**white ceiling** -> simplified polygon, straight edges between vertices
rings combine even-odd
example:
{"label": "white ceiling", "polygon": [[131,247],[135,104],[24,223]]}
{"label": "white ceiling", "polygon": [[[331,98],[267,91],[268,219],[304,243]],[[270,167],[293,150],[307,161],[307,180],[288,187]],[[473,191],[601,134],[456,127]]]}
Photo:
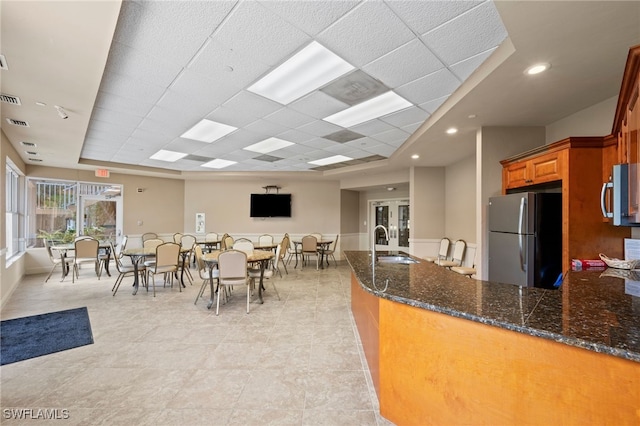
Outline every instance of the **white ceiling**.
{"label": "white ceiling", "polygon": [[[0,50],[10,69],[1,71],[1,93],[20,97],[21,106],[2,103],[2,129],[27,163],[70,168],[106,167],[114,171],[157,172],[175,176],[211,175],[238,172],[306,172],[316,167],[307,162],[338,154],[349,156],[356,161],[305,173],[314,176],[332,178],[406,168],[412,165],[445,166],[473,154],[476,130],[481,126],[543,126],[618,94],[628,48],[640,42],[640,1],[537,2],[435,1],[227,1],[189,2],[165,1],[89,2],[1,1],[2,26]],[[250,93],[246,88],[314,39],[412,103],[413,107],[348,129],[365,136],[344,144],[322,137],[343,129],[321,119],[349,106],[318,90],[286,106]],[[226,137],[210,144],[179,137],[204,117],[240,128]],[[275,135],[296,144],[267,154],[281,159],[273,162],[254,159],[260,155],[242,148]],[[160,149],[184,152],[191,157],[172,163],[148,159]],[[552,70],[533,79],[524,76],[523,69],[537,61],[551,62]],[[214,157],[239,162],[215,173],[200,166]],[[7,125],[6,117],[29,122],[29,128]],[[52,105],[61,105],[70,117],[62,121]],[[450,125],[461,129],[455,137],[443,134]],[[23,140],[37,144],[32,150],[19,145]],[[413,162],[408,156],[420,152],[421,159]]]}

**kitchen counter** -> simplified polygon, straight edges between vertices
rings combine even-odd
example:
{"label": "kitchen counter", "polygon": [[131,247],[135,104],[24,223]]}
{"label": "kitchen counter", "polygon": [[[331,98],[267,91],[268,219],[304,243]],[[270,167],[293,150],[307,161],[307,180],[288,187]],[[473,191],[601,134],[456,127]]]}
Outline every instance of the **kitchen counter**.
{"label": "kitchen counter", "polygon": [[622,273],[618,270],[569,272],[559,290],[537,289],[471,279],[425,261],[414,264],[376,263],[374,283],[369,251],[346,251],[345,255],[351,267],[351,307],[374,386],[380,403],[380,414],[396,424],[482,424],[488,425],[609,424],[640,424],[640,297],[631,294],[640,292],[637,283],[626,284],[623,278],[608,275]]}
{"label": "kitchen counter", "polygon": [[[617,270],[568,272],[559,290],[549,290],[496,283],[471,279],[426,261],[415,264],[376,264],[376,285],[372,281],[372,272],[370,264],[370,251],[346,251],[345,255],[353,271],[364,290],[382,298],[420,308],[503,328],[626,359],[640,362],[640,297],[625,293],[625,279],[610,275],[630,272]],[[640,294],[640,282],[627,284],[628,291]],[[388,278],[388,285],[385,290],[385,282]]]}

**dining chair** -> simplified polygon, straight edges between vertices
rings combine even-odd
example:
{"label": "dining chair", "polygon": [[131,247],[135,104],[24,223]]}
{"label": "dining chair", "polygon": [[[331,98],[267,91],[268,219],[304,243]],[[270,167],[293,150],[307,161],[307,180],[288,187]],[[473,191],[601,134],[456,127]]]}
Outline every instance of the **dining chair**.
{"label": "dining chair", "polygon": [[269,234],[263,234],[258,237],[258,245],[260,246],[264,246],[273,245],[273,236]]}
{"label": "dining chair", "polygon": [[247,272],[247,256],[245,252],[233,249],[219,253],[218,259],[219,279],[218,277],[219,286],[217,298],[216,315],[220,314],[219,313],[220,296],[224,288],[245,285],[247,291],[246,308],[246,312],[249,313],[250,298],[251,290]]}
{"label": "dining chair", "polygon": [[149,239],[157,239],[158,237],[159,236],[155,233],[151,232],[146,232],[148,233],[143,233],[141,238],[142,240],[143,245],[145,241]]}
{"label": "dining chair", "polygon": [[476,267],[477,249],[476,249],[474,253],[474,257],[473,262],[471,267],[459,266],[453,266],[449,269],[451,270],[462,275],[464,275],[471,279],[472,275],[476,274]]}
{"label": "dining chair", "polygon": [[449,269],[454,266],[461,266],[465,251],[466,247],[466,241],[459,239],[454,243],[454,247],[452,257],[450,260],[446,259],[437,259],[434,263]]}
{"label": "dining chair", "polygon": [[[152,239],[148,239],[143,242],[143,248],[147,250],[151,251],[155,250],[158,246],[165,243],[165,241],[161,239],[157,238],[150,238]],[[156,260],[155,259],[151,259],[145,260],[144,264],[148,267],[153,265],[154,264]]]}
{"label": "dining chair", "polygon": [[234,239],[233,237],[225,233],[221,241],[221,249],[224,250],[230,249],[233,247]]}
{"label": "dining chair", "polygon": [[100,279],[102,264],[99,258],[99,242],[96,238],[89,237],[76,239],[74,244],[75,256],[73,260],[72,282],[75,282],[75,278],[79,278],[79,273],[80,265],[85,264],[93,264],[95,272],[99,279]]}
{"label": "dining chair", "polygon": [[[273,286],[275,292],[279,300],[281,300],[277,289],[275,285],[275,274],[278,270],[278,266],[280,259],[281,245],[278,245],[275,255],[269,263],[268,267],[264,268],[263,279],[269,279]],[[258,279],[259,281],[261,274],[261,268],[248,268],[248,276],[252,282],[251,287],[255,289],[255,280]]]}
{"label": "dining chair", "polygon": [[[205,237],[204,241],[208,243],[217,242],[219,239],[218,233],[212,232],[210,232],[205,235]],[[213,249],[213,245],[211,244],[205,245],[210,253]]]}
{"label": "dining chair", "polygon": [[[158,274],[164,274],[164,285],[166,286],[167,278],[170,282],[172,288],[174,275],[178,270],[180,249],[180,245],[172,242],[167,242],[156,246],[155,264],[149,266],[145,261],[145,265],[147,269],[147,292],[148,290],[148,283],[150,279],[153,286],[153,295],[156,296],[155,283],[155,276]],[[183,286],[179,285],[180,293]]]}
{"label": "dining chair", "polygon": [[334,262],[336,267],[337,267],[337,262],[335,258],[335,252],[337,245],[339,237],[339,234],[337,234],[335,239],[332,243],[330,247],[324,251],[324,255],[325,255],[327,260],[327,264],[329,264],[328,259],[330,257],[332,258]]}
{"label": "dining chair", "polygon": [[317,241],[318,241],[316,237],[312,235],[307,235],[302,238],[302,249],[303,263],[302,261],[303,268],[306,261],[308,261],[310,256],[315,255],[316,257],[316,269],[319,269],[319,256],[318,252]]}
{"label": "dining chair", "polygon": [[[284,268],[286,273],[288,274],[288,271],[286,267],[285,256],[286,256],[289,249],[290,243],[290,238],[288,233],[285,233],[285,234],[280,244],[280,261],[277,265],[282,264]],[[282,278],[282,276],[281,272],[278,267],[277,270],[281,278]]]}
{"label": "dining chair", "polygon": [[180,244],[181,243],[181,239],[183,235],[182,233],[178,232],[173,234],[173,242]]}
{"label": "dining chair", "polygon": [[[207,284],[210,284],[211,277],[217,281],[219,280],[219,268],[212,268],[210,271],[210,266],[204,261],[202,248],[197,244],[194,249],[194,253],[199,276],[203,281],[200,289],[195,299],[194,304],[197,304],[198,299],[202,296],[206,288]],[[213,298],[213,292],[212,295]]]}
{"label": "dining chair", "polygon": [[252,241],[246,238],[238,238],[240,239],[235,240],[233,244],[233,249],[242,251],[249,255],[253,254],[254,249],[254,245]]}
{"label": "dining chair", "polygon": [[191,263],[191,259],[193,258],[195,264],[195,259],[193,256],[193,247],[196,246],[196,241],[197,241],[195,236],[190,234],[184,234],[181,238],[180,242],[179,242],[184,249],[189,249],[188,253],[183,254],[186,261],[186,271],[191,278],[192,278],[190,273],[188,269]]}
{"label": "dining chair", "polygon": [[[114,261],[118,275],[112,289],[113,297],[118,292],[119,287],[123,280],[127,276],[133,276],[135,273],[135,269],[133,265],[126,265],[122,263],[123,256],[122,251],[116,254],[115,248],[111,242],[111,252],[114,253]],[[139,265],[138,270],[139,276],[144,282],[146,274],[146,269],[144,265]]]}
{"label": "dining chair", "polygon": [[322,234],[320,233],[312,233],[308,234],[315,237],[317,241],[321,241],[322,239]]}
{"label": "dining chair", "polygon": [[450,244],[450,240],[448,238],[444,237],[440,240],[439,250],[437,255],[435,256],[429,256],[424,258],[425,261],[430,262],[434,262],[437,260],[442,259],[446,259],[447,257]]}
{"label": "dining chair", "polygon": [[290,263],[291,259],[294,257],[302,256],[302,249],[300,244],[296,244],[291,241],[291,239],[289,239],[289,246],[288,246],[286,251],[288,255],[287,259],[286,264]]}
{"label": "dining chair", "polygon": [[51,276],[55,269],[59,266],[66,269],[68,272],[70,266],[73,262],[73,257],[67,257],[65,254],[64,256],[57,250],[52,248],[53,244],[50,240],[46,239],[45,241],[45,247],[50,260],[53,265],[48,275],[45,280],[45,284]]}

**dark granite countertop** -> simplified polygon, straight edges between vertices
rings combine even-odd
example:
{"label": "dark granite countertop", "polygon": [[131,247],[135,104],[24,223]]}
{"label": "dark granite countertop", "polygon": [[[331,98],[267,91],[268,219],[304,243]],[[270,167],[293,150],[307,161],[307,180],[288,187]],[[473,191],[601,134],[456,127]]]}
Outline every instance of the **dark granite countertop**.
{"label": "dark granite countertop", "polygon": [[[369,251],[346,251],[345,255],[354,273],[364,290],[385,299],[486,324],[491,325],[630,360],[640,362],[640,297],[631,294],[640,294],[640,271],[625,271],[610,269],[603,271],[572,271],[567,274],[559,290],[547,290],[471,279],[426,261],[415,264],[376,264],[374,286]],[[628,281],[620,277],[630,273],[635,281]]]}

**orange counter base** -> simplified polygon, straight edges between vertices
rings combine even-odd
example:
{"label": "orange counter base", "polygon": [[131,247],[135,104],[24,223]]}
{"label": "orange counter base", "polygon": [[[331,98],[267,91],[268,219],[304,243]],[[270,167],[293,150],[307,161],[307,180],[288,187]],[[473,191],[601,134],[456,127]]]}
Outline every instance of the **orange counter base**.
{"label": "orange counter base", "polygon": [[[365,292],[352,273],[352,308],[380,402],[381,415],[398,425],[437,425],[450,424],[501,425],[592,425],[599,424],[640,425],[640,368],[638,363],[540,338],[394,302]],[[377,340],[371,335],[378,329]]]}

